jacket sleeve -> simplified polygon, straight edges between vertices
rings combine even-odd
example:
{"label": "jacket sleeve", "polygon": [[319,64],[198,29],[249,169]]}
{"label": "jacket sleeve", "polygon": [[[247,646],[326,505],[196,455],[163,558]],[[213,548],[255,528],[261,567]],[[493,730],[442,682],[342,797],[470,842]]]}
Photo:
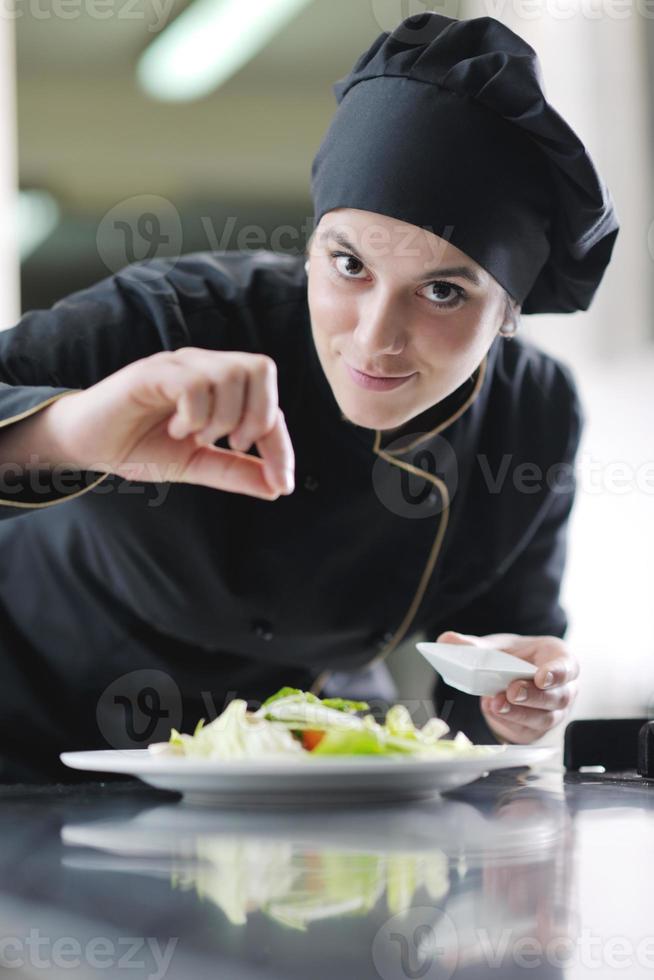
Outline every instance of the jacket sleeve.
{"label": "jacket sleeve", "polygon": [[[575,463],[584,423],[584,415],[573,380],[568,373],[571,395],[569,436],[565,453],[549,491],[549,499],[538,524],[525,547],[500,577],[489,588],[456,614],[446,628],[473,635],[509,632],[524,635],[549,635],[564,638],[568,627],[568,617],[560,601],[560,592],[566,561],[568,525],[576,494]],[[434,700],[437,711],[454,731],[462,730],[474,741],[497,742],[496,738],[488,727],[481,712],[479,698],[453,689],[439,678],[436,686]]]}
{"label": "jacket sleeve", "polygon": [[[90,386],[130,362],[165,349],[174,349],[192,343],[179,295],[164,259],[134,264],[90,287],[72,294],[45,310],[36,310],[25,313],[16,325],[0,332],[0,448],[1,430],[41,410],[58,398]],[[18,465],[0,457],[0,519],[12,517],[30,510],[55,504],[87,491],[106,477],[94,473],[56,474],[34,471],[20,471]]]}

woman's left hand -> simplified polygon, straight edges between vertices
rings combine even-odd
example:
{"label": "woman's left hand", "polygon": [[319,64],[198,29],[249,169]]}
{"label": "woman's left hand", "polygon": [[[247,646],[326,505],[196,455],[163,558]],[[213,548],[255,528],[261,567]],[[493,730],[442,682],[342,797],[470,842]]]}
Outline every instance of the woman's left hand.
{"label": "woman's left hand", "polygon": [[554,636],[524,636],[508,633],[475,636],[448,631],[439,635],[438,642],[467,644],[498,649],[526,660],[539,668],[532,680],[515,680],[503,692],[494,696],[482,696],[480,700],[481,711],[489,727],[501,741],[519,744],[526,744],[534,741],[561,723],[569,713],[577,694],[578,663],[563,640]]}

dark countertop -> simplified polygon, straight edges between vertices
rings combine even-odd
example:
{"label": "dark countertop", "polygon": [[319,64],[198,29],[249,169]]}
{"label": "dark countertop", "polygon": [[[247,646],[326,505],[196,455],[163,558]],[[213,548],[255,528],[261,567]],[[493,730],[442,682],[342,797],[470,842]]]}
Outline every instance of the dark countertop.
{"label": "dark countertop", "polygon": [[604,978],[618,972],[632,980],[651,975],[654,965],[654,922],[650,891],[654,877],[654,784],[629,775],[616,778],[514,769],[496,773],[435,801],[317,812],[213,810],[180,802],[179,798],[128,780],[49,786],[0,787],[0,971],[3,975],[75,977],[219,978],[223,980],[445,980],[452,977]]}

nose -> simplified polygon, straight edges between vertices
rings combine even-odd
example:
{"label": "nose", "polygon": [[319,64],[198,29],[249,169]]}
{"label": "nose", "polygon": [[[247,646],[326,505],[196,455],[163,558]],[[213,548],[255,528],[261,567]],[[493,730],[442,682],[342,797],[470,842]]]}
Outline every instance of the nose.
{"label": "nose", "polygon": [[376,298],[368,297],[359,310],[358,324],[354,332],[354,339],[358,348],[365,356],[372,357],[382,354],[392,355],[401,353],[406,345],[405,331],[401,324],[401,316],[396,304],[387,296],[381,295]]}

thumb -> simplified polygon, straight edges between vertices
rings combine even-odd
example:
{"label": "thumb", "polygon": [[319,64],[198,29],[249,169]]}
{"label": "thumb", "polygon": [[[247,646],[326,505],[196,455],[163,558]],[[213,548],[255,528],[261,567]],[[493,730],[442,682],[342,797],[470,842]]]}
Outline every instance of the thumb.
{"label": "thumb", "polygon": [[472,635],[460,633],[455,631],[450,630],[442,633],[437,637],[437,642],[441,642],[448,643],[466,645],[482,645],[479,637]]}

